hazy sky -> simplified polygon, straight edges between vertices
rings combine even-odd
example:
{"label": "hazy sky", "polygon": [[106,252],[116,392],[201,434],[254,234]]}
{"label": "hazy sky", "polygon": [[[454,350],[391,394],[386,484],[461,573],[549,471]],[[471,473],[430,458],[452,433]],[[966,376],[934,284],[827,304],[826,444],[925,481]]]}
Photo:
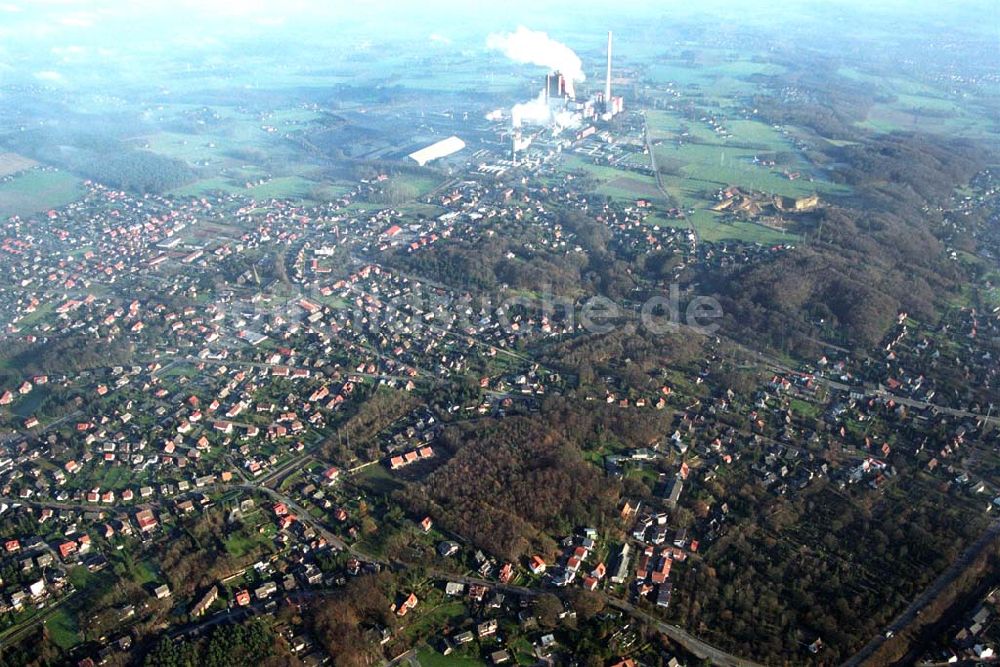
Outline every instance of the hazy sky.
{"label": "hazy sky", "polygon": [[509,0],[499,3],[474,0],[368,0],[0,0],[0,83],[29,79],[58,85],[86,75],[152,74],[157,62],[176,63],[222,53],[234,56],[233,51],[279,54],[312,43],[336,52],[397,39],[425,41],[429,48],[447,46],[455,49],[484,47],[486,34],[523,25],[552,33],[557,38],[580,32],[583,23],[598,32],[613,23],[685,20],[695,11],[715,14],[729,26],[743,22],[780,29],[782,21],[830,21],[832,30],[858,28],[894,30],[904,21],[923,20],[946,31],[961,27],[996,36],[1000,51],[1000,0],[953,2],[879,0],[767,2],[650,0],[611,3],[582,0],[548,2]]}

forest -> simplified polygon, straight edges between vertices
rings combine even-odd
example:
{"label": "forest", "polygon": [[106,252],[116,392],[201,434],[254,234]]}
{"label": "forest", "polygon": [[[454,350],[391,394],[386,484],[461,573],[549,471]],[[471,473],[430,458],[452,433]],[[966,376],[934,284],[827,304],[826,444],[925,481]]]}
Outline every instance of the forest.
{"label": "forest", "polygon": [[35,375],[60,375],[73,376],[85,371],[99,368],[130,364],[135,352],[134,346],[127,341],[94,341],[92,337],[79,332],[68,332],[33,344],[24,340],[8,342],[0,355],[4,368],[17,369],[16,373],[0,371],[0,381],[7,383],[23,381],[25,377]]}
{"label": "forest", "polygon": [[158,194],[188,183],[195,179],[195,173],[184,161],[135,148],[125,140],[130,130],[136,135],[150,129],[130,118],[115,119],[119,122],[69,114],[55,126],[9,135],[2,142],[5,148],[72,172],[81,177],[138,194]]}
{"label": "forest", "polygon": [[279,637],[271,627],[269,621],[263,618],[252,618],[243,624],[223,625],[213,629],[206,639],[195,640],[162,638],[146,656],[142,664],[146,667],[236,667],[249,664],[272,665],[286,664],[285,660],[278,659],[277,645]]}
{"label": "forest", "polygon": [[441,444],[452,458],[422,481],[400,492],[402,503],[415,515],[429,514],[449,530],[467,537],[479,547],[508,560],[515,560],[533,553],[554,554],[556,546],[550,535],[566,534],[581,525],[599,524],[613,509],[618,491],[615,484],[607,481],[599,469],[583,460],[579,445],[565,437],[558,423],[547,416],[513,416],[500,420],[489,419],[453,426],[444,432]]}
{"label": "forest", "polygon": [[[453,239],[448,243],[433,246],[418,254],[400,252],[394,259],[413,272],[429,276],[455,287],[490,291],[505,285],[511,289],[536,291],[544,287],[556,295],[574,297],[579,295],[600,293],[613,298],[620,298],[630,293],[636,285],[628,257],[623,256],[611,243],[611,232],[606,225],[574,209],[556,209],[554,223],[570,233],[568,237],[585,252],[557,251],[547,247],[538,227],[515,224],[506,233],[489,236]],[[651,272],[666,260],[662,257],[651,260],[649,265]]]}
{"label": "forest", "polygon": [[856,191],[851,201],[827,206],[805,232],[808,245],[767,262],[725,273],[705,273],[703,278],[723,299],[726,330],[742,340],[763,340],[784,351],[811,355],[813,337],[821,337],[853,347],[868,346],[878,342],[896,315],[903,310],[919,317],[932,317],[963,280],[962,268],[947,256],[940,216],[935,210],[955,188],[967,182],[985,163],[983,152],[966,142],[928,135],[894,134],[871,138],[850,146],[831,149],[831,157],[845,165],[839,170]]}
{"label": "forest", "polygon": [[769,664],[779,664],[801,653],[801,646],[822,637],[830,664],[839,663],[888,623],[895,611],[928,585],[939,571],[958,556],[957,544],[976,537],[984,524],[981,517],[941,492],[931,480],[919,475],[908,486],[907,495],[890,494],[875,504],[852,498],[824,483],[798,498],[769,498],[749,485],[726,489],[714,482],[706,486],[737,511],[751,511],[754,517],[735,527],[693,564],[690,575],[675,581],[675,602],[669,616],[720,645]]}
{"label": "forest", "polygon": [[183,161],[142,150],[121,150],[109,155],[97,155],[67,166],[72,170],[91,179],[109,186],[129,191],[138,194],[159,194],[186,184],[194,179],[194,173]]}
{"label": "forest", "polygon": [[333,658],[334,667],[365,667],[379,658],[380,654],[367,633],[375,627],[393,627],[395,620],[390,610],[396,580],[391,573],[384,572],[376,575],[353,578],[348,582],[347,586],[331,596],[325,598],[312,607],[309,621],[313,631]]}

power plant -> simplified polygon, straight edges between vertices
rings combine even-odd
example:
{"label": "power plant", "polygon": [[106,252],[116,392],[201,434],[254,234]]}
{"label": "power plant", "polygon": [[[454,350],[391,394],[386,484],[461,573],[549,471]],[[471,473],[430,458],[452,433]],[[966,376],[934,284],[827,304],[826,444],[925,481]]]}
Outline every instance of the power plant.
{"label": "power plant", "polygon": [[511,159],[516,165],[518,152],[527,149],[531,142],[531,136],[524,133],[521,128],[523,123],[551,129],[554,135],[567,130],[575,130],[577,139],[581,139],[598,131],[595,122],[608,122],[625,109],[622,96],[613,96],[611,88],[613,35],[608,31],[605,81],[603,90],[594,93],[584,100],[577,99],[572,78],[557,69],[547,73],[540,95],[534,100],[516,105],[511,109],[511,121],[513,130],[511,134]]}

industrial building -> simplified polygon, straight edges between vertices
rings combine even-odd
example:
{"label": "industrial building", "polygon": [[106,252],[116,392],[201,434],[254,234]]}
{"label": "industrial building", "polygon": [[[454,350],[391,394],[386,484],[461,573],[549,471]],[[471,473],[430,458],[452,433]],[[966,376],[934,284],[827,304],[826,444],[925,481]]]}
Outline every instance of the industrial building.
{"label": "industrial building", "polygon": [[419,166],[424,166],[429,162],[455,153],[465,148],[466,146],[465,142],[456,136],[451,136],[412,153],[408,157],[416,162]]}

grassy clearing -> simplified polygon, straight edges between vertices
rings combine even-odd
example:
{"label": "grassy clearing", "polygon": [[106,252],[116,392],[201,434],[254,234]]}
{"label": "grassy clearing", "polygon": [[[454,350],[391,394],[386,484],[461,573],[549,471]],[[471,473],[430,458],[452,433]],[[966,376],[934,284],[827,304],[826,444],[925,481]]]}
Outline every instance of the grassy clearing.
{"label": "grassy clearing", "polygon": [[64,605],[59,608],[50,616],[45,620],[45,626],[50,639],[60,648],[68,650],[80,642],[79,628],[73,614]]}
{"label": "grassy clearing", "polygon": [[355,481],[358,486],[375,495],[386,495],[398,489],[402,489],[402,484],[394,478],[385,466],[380,463],[376,463],[368,466],[358,473]]}
{"label": "grassy clearing", "polygon": [[0,216],[4,217],[17,215],[23,216],[66,205],[80,198],[85,193],[80,180],[69,173],[58,171],[48,171],[30,170],[15,176],[11,181],[0,184]]}
{"label": "grassy clearing", "polygon": [[994,306],[1000,306],[1000,287],[994,287],[983,291],[983,297],[987,304]]}
{"label": "grassy clearing", "polygon": [[447,601],[429,609],[420,610],[416,620],[405,628],[405,633],[412,638],[425,637],[452,623],[457,622],[466,617],[467,613],[462,602],[456,601]]}
{"label": "grassy clearing", "polygon": [[[802,177],[796,180],[790,180],[780,167],[765,167],[751,162],[758,151],[715,144],[662,144],[655,147],[658,165],[684,165],[666,178],[678,178],[695,183],[685,183],[683,189],[689,191],[696,188],[698,202],[686,201],[686,205],[704,202],[704,194],[706,190],[714,193],[718,189],[734,185],[757,191],[793,197],[805,196],[817,191],[824,192],[843,192],[844,188]],[[796,171],[801,165],[796,164],[788,167],[791,171]]]}
{"label": "grassy clearing", "polygon": [[597,193],[615,198],[632,201],[639,198],[646,198],[652,200],[663,199],[662,194],[650,178],[639,175],[637,179],[630,175],[609,181],[598,188]]}
{"label": "grassy clearing", "polygon": [[814,418],[819,416],[820,408],[816,404],[807,402],[799,399],[793,399],[790,403],[790,407],[792,411],[801,416]]}
{"label": "grassy clearing", "polygon": [[287,125],[295,126],[316,121],[324,117],[321,112],[299,107],[279,110],[267,115],[264,121],[279,127]]}
{"label": "grassy clearing", "polygon": [[954,101],[940,97],[928,95],[920,95],[902,94],[897,96],[895,106],[907,109],[926,110],[952,112],[959,112],[961,109]]}
{"label": "grassy clearing", "polygon": [[458,654],[454,654],[445,656],[434,650],[429,647],[425,647],[418,650],[417,655],[417,659],[422,667],[477,667],[487,664],[476,657]]}
{"label": "grassy clearing", "polygon": [[927,94],[898,94],[896,100],[890,103],[877,103],[872,106],[866,119],[856,124],[859,127],[877,132],[908,131],[918,131],[977,139],[993,139],[998,128],[995,116],[983,111],[977,113],[975,105],[960,106],[953,101],[938,94]]}
{"label": "grassy clearing", "polygon": [[774,151],[791,149],[791,145],[787,138],[778,130],[763,122],[751,120],[731,120],[726,123],[727,128],[733,136],[728,142],[748,145]]}
{"label": "grassy clearing", "polygon": [[240,531],[232,534],[225,541],[225,549],[229,555],[235,558],[240,558],[253,551],[256,547],[265,545],[270,543],[270,539],[265,535],[247,531]]}
{"label": "grassy clearing", "polygon": [[151,561],[143,560],[136,564],[131,574],[133,581],[141,586],[146,586],[151,583],[159,581],[160,577],[157,573],[156,567]]}
{"label": "grassy clearing", "polygon": [[394,181],[405,187],[411,188],[416,193],[415,198],[421,197],[431,192],[441,184],[441,179],[431,175],[403,172],[393,177]]}
{"label": "grassy clearing", "polygon": [[653,217],[652,223],[676,227],[694,227],[704,241],[736,239],[767,244],[795,241],[798,236],[749,222],[724,222],[723,217],[708,209],[716,202],[716,193],[721,189],[734,185],[750,191],[790,197],[802,197],[817,193],[821,195],[840,195],[849,192],[846,187],[801,176],[793,180],[787,175],[793,172],[808,173],[808,164],[800,156],[787,159],[787,164],[767,167],[753,161],[777,153],[795,155],[795,148],[785,135],[767,124],[750,120],[733,120],[725,124],[732,135],[729,139],[719,136],[706,123],[689,121],[672,112],[650,111],[647,116],[649,130],[656,143],[653,148],[664,188],[677,206],[687,212],[684,222]]}

